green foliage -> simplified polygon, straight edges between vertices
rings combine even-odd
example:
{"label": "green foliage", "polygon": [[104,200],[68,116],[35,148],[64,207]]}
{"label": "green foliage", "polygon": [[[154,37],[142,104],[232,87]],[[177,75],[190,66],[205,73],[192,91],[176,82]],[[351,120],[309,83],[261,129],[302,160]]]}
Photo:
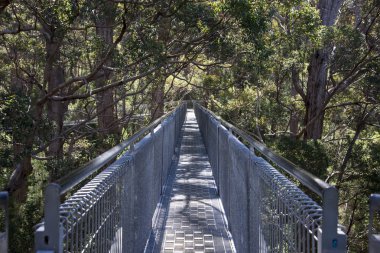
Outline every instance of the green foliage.
{"label": "green foliage", "polygon": [[289,13],[290,18],[289,22],[291,23],[292,27],[291,39],[296,43],[310,43],[312,47],[316,48],[321,45],[321,37],[323,29],[322,28],[318,10],[315,7],[311,6],[307,3],[301,3],[299,8],[295,8],[291,9],[290,14]]}
{"label": "green foliage", "polygon": [[23,203],[18,203],[14,201],[11,202],[10,213],[10,232],[9,237],[10,245],[10,252],[33,252],[34,248],[33,241],[34,243],[34,226],[40,222],[43,214],[43,193],[48,180],[49,174],[46,168],[45,162],[35,161],[33,165],[34,169],[28,180],[29,189],[28,190],[27,200]]}
{"label": "green foliage", "polygon": [[268,11],[267,4],[263,1],[258,1],[254,2],[248,1],[227,1],[229,11],[240,23],[242,28],[246,30],[247,39],[254,42],[259,49],[265,45],[259,40],[264,33],[268,29],[270,10]]}
{"label": "green foliage", "polygon": [[[120,100],[112,106],[114,117],[121,120],[118,127],[124,131],[120,135],[126,138],[152,119],[148,116],[136,120],[128,117],[141,114],[151,115],[152,97],[157,87],[164,86],[165,96],[161,102],[167,102],[185,97],[204,100],[207,105],[227,120],[264,140],[266,144],[296,164],[340,187],[341,191],[341,223],[350,226],[350,250],[354,252],[366,252],[366,224],[367,218],[366,199],[369,193],[380,191],[380,151],[379,138],[380,69],[378,46],[380,27],[377,17],[378,7],[373,1],[361,1],[355,8],[350,4],[344,4],[341,8],[337,25],[322,27],[317,3],[301,0],[217,1],[123,1],[112,2],[102,0],[62,1],[13,1],[0,15],[0,32],[9,34],[0,35],[0,187],[7,185],[16,162],[39,151],[32,159],[33,171],[27,178],[28,190],[26,202],[12,204],[12,252],[32,251],[34,225],[40,221],[42,213],[42,191],[47,182],[61,177],[118,143],[120,136],[96,131],[100,96],[92,92],[104,85],[113,84],[111,101]],[[307,91],[311,57],[319,48],[328,52],[326,93],[330,95],[324,115],[323,136],[318,142],[303,141],[299,139],[305,124],[307,102],[304,95]],[[63,81],[77,80],[54,93],[55,98],[83,94],[81,99],[57,102],[45,97],[54,88],[48,79],[57,76],[49,76],[51,65],[63,67]],[[96,25],[109,22],[114,42],[125,24],[126,33],[97,73],[89,76],[111,47],[100,35]],[[50,106],[55,103],[69,109],[55,112],[66,123],[90,120],[88,124],[72,128],[70,124],[61,127],[49,120]],[[63,152],[52,157],[49,150],[52,139],[58,135],[62,140]],[[46,47],[53,42],[58,48],[49,52],[56,60],[51,63]],[[354,137],[360,124],[364,124],[355,143]],[[171,109],[174,103],[166,103],[164,109]],[[343,176],[341,182],[337,178],[343,168]],[[21,147],[22,151],[15,156],[14,150]],[[136,76],[136,81],[124,81]],[[291,125],[294,121],[296,128],[291,130]]]}
{"label": "green foliage", "polygon": [[[233,46],[236,53],[229,70],[221,73],[225,82],[234,87],[221,92],[208,94],[210,108],[216,108],[220,116],[241,128],[262,138],[267,145],[297,165],[324,179],[340,187],[340,200],[342,204],[340,210],[340,222],[349,228],[350,252],[367,252],[366,223],[368,219],[367,199],[370,193],[380,191],[378,144],[379,140],[379,106],[380,101],[378,51],[372,50],[379,38],[379,21],[373,16],[379,9],[371,2],[361,2],[361,6],[358,10],[349,5],[343,5],[336,25],[323,27],[317,3],[313,4],[309,1],[226,1],[224,6],[231,18],[230,27],[234,29],[231,35],[226,37]],[[326,95],[330,96],[325,106],[322,138],[316,142],[299,140],[305,126],[307,103],[305,95],[307,91],[309,74],[314,70],[310,68],[311,59],[318,50],[325,50],[328,54]],[[362,126],[356,140],[354,138],[359,126]],[[291,132],[291,124],[295,123],[295,132]],[[362,19],[364,14],[369,20]],[[342,172],[342,180],[338,178]]]}
{"label": "green foliage", "polygon": [[297,140],[293,138],[286,136],[282,136],[275,138],[267,138],[267,144],[274,149],[277,153],[296,164],[298,166],[306,170],[316,176],[320,178],[325,179],[327,175],[327,170],[330,164],[329,157],[325,148],[323,144],[317,141],[311,141]]}
{"label": "green foliage", "polygon": [[1,163],[0,170],[0,175],[1,173],[0,182],[0,188],[3,189],[7,185],[8,181],[9,178],[12,171],[12,151],[11,146],[6,144],[1,140],[4,139],[0,137],[0,141],[3,143],[0,146],[0,165]]}

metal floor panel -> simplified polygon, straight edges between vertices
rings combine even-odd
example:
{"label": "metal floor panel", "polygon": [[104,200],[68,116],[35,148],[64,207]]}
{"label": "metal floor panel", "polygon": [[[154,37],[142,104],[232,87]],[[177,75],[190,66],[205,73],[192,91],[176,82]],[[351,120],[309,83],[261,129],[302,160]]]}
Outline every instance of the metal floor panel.
{"label": "metal floor panel", "polygon": [[221,201],[217,193],[215,182],[212,173],[209,161],[200,133],[193,109],[187,111],[186,119],[182,131],[182,139],[180,147],[179,158],[173,161],[170,174],[167,183],[162,199],[156,211],[156,220],[151,237],[147,244],[146,252],[235,252],[232,238],[227,228],[226,221]]}

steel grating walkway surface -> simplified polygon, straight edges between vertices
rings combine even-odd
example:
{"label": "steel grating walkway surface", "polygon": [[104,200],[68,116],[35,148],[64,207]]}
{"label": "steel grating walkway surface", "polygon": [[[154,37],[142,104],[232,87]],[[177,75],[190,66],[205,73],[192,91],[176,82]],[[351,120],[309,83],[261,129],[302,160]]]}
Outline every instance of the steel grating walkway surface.
{"label": "steel grating walkway surface", "polygon": [[179,157],[173,163],[163,197],[156,211],[155,223],[145,251],[146,252],[235,252],[232,238],[227,228],[226,221],[221,201],[217,193],[216,187],[209,161],[205,148],[193,110],[189,109],[187,112],[186,119],[182,131],[182,139],[180,148]]}

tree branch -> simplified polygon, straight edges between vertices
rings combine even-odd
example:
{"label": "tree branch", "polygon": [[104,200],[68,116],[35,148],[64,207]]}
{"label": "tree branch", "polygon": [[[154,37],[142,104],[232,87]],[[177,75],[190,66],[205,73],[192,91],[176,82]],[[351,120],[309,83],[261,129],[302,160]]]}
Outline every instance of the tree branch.
{"label": "tree branch", "polygon": [[44,103],[52,96],[62,89],[76,82],[82,81],[86,80],[82,84],[95,80],[98,73],[102,68],[102,67],[108,59],[111,54],[118,44],[119,44],[123,37],[126,31],[127,26],[126,23],[125,19],[123,17],[123,25],[120,34],[112,45],[108,50],[104,57],[97,65],[93,71],[85,76],[75,77],[70,79],[65,82],[60,84],[54,89],[53,89],[49,92],[41,99],[37,102],[37,105],[40,105]]}
{"label": "tree branch", "polygon": [[6,7],[10,4],[12,0],[0,0],[0,14],[4,11]]}

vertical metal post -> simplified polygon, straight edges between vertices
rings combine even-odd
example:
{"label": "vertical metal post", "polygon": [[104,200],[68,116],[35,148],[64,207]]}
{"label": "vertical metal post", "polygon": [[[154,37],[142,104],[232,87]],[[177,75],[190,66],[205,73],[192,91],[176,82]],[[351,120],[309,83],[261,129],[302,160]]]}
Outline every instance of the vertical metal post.
{"label": "vertical metal post", "polygon": [[177,113],[179,112],[175,111],[173,116],[174,116],[173,118],[175,126],[174,129],[174,151],[175,149],[177,138],[177,131],[178,127],[177,118]]}
{"label": "vertical metal post", "polygon": [[207,115],[204,111],[203,113],[205,117],[204,121],[203,119],[204,125],[204,134],[203,138],[206,149],[207,155],[209,154],[208,137],[208,120]]}
{"label": "vertical metal post", "polygon": [[219,133],[220,123],[221,122],[217,121],[216,134],[216,162],[215,167],[216,175],[214,175],[214,176],[217,181],[217,193],[219,196],[220,192],[220,181],[219,164]]}
{"label": "vertical metal post", "polygon": [[375,234],[379,232],[374,230],[373,221],[374,223],[374,216],[375,212],[380,211],[380,194],[371,194],[370,199],[370,205],[369,209],[370,213],[369,220],[369,232],[368,236],[369,238],[369,253],[376,253],[379,251],[380,247],[380,234]]}
{"label": "vertical metal post", "polygon": [[249,147],[249,148],[253,155],[254,156],[256,157],[257,156],[256,153],[255,148],[252,146]]}
{"label": "vertical metal post", "polygon": [[347,240],[345,233],[338,227],[338,193],[337,189],[333,186],[324,190],[322,198],[323,204],[322,229],[319,229],[318,234],[318,253],[341,253],[346,252]]}
{"label": "vertical metal post", "polygon": [[3,191],[5,192],[0,192],[0,208],[4,210],[4,231],[0,231],[0,252],[4,252],[4,253],[8,252],[8,245],[9,225],[9,214],[8,207],[9,197],[8,192]]}
{"label": "vertical metal post", "polygon": [[174,146],[174,152],[176,155],[179,151],[179,148],[177,144],[178,144],[179,140],[180,124],[180,119],[179,121],[180,114],[180,110],[177,109],[174,115],[175,126],[175,130],[174,137],[175,135]]}
{"label": "vertical metal post", "polygon": [[163,122],[164,121],[161,121],[162,135],[162,147],[161,145],[162,151],[162,157],[161,164],[162,162],[161,171],[161,182],[160,186],[161,190],[161,195],[162,195],[164,191],[164,187],[165,181],[163,177],[164,177],[165,165],[165,154],[164,150],[165,134],[165,128]]}
{"label": "vertical metal post", "polygon": [[63,253],[63,228],[60,219],[59,209],[60,205],[60,185],[54,183],[50,183],[46,188],[45,193],[44,216],[44,224],[36,230],[35,235],[35,242],[36,252],[42,251],[45,252]]}

